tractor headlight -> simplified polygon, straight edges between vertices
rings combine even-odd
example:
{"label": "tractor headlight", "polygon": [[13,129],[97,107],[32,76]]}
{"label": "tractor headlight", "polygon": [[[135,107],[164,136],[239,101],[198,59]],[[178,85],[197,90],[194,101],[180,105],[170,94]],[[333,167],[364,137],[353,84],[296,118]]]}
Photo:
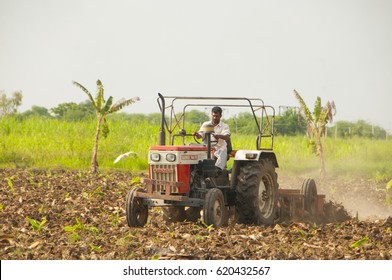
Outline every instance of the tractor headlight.
{"label": "tractor headlight", "polygon": [[161,157],[160,154],[157,153],[153,153],[150,155],[150,159],[155,162],[161,161],[160,160]]}
{"label": "tractor headlight", "polygon": [[257,153],[246,153],[245,158],[248,159],[256,159],[257,157]]}
{"label": "tractor headlight", "polygon": [[166,155],[166,160],[170,162],[174,162],[176,159],[176,155],[171,153],[170,153]]}

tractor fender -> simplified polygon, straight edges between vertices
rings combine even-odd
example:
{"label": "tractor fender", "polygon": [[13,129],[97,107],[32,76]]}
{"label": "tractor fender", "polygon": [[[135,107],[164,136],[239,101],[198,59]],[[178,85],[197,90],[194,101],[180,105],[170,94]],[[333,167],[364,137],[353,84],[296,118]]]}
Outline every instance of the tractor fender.
{"label": "tractor fender", "polygon": [[239,161],[259,161],[264,158],[266,158],[270,159],[275,166],[275,167],[279,167],[278,165],[277,158],[274,152],[269,150],[237,150],[235,154],[234,161],[234,162]]}
{"label": "tractor fender", "polygon": [[237,183],[237,177],[239,174],[240,168],[245,164],[250,161],[260,161],[263,159],[269,159],[274,165],[277,169],[279,167],[276,155],[273,151],[269,150],[238,150],[235,154],[234,161],[232,169],[231,184],[231,185],[234,189]]}

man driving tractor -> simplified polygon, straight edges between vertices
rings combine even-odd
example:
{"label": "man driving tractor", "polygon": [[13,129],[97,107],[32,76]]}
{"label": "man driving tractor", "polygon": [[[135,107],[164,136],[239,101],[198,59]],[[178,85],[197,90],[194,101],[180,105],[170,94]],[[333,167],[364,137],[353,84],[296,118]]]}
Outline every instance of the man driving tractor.
{"label": "man driving tractor", "polygon": [[203,123],[199,131],[193,133],[194,136],[199,139],[203,137],[203,141],[207,141],[204,136],[203,127],[211,124],[214,128],[214,132],[211,136],[212,146],[214,150],[214,155],[217,159],[215,165],[219,170],[217,171],[222,171],[225,167],[227,163],[228,155],[228,143],[230,140],[230,135],[231,135],[229,127],[227,124],[221,121],[222,111],[221,107],[216,106],[212,108],[211,113],[211,120]]}

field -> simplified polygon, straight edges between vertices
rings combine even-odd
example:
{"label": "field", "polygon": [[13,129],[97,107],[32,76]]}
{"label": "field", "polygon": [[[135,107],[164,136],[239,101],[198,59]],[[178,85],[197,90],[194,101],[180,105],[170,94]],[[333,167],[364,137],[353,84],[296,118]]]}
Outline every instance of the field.
{"label": "field", "polygon": [[[318,161],[310,151],[304,137],[276,137],[275,146],[280,166],[277,171],[279,184],[284,188],[300,187],[303,179],[310,176],[316,179],[319,193],[324,193],[328,202],[337,214],[324,223],[318,224],[296,221],[269,226],[250,226],[237,224],[231,221],[228,227],[217,229],[206,226],[202,222],[192,223],[185,222],[168,224],[163,222],[160,208],[150,209],[150,219],[144,228],[131,229],[126,225],[124,206],[125,195],[133,187],[139,184],[139,178],[145,171],[148,146],[157,143],[158,128],[152,124],[118,121],[110,123],[111,131],[107,139],[101,140],[98,157],[101,172],[97,175],[92,175],[88,172],[95,128],[95,122],[68,123],[55,120],[34,119],[23,121],[0,119],[1,146],[0,151],[0,259],[330,259],[391,259],[392,249],[392,209],[390,203],[390,191],[386,186],[392,175],[391,163],[392,140],[350,139],[324,139],[328,176],[321,181],[318,177]],[[254,139],[241,135],[234,135],[233,147],[254,148]],[[128,151],[136,152],[137,156],[124,159],[117,164],[113,163],[117,156]]]}

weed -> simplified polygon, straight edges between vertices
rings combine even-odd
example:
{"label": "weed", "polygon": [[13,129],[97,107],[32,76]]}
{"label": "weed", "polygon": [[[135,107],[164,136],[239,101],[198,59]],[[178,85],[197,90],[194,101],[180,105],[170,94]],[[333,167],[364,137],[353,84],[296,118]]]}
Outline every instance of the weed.
{"label": "weed", "polygon": [[386,195],[386,203],[387,205],[391,205],[391,199],[390,190],[392,190],[392,178],[387,184],[385,189]]}
{"label": "weed", "polygon": [[112,220],[112,225],[117,226],[119,223],[121,216],[120,218],[120,214],[118,210],[115,210],[113,215],[111,214],[109,214],[109,216]]}
{"label": "weed", "polygon": [[73,232],[79,230],[81,230],[93,232],[98,232],[98,229],[95,227],[86,227],[80,222],[78,218],[76,218],[76,222],[75,225],[71,226],[64,226],[64,228],[63,229],[68,232]]}
{"label": "weed", "polygon": [[43,227],[45,224],[47,220],[46,221],[46,217],[43,218],[41,222],[38,222],[38,221],[28,217],[26,217],[26,219],[30,224],[33,230],[40,231],[44,228]]}
{"label": "weed", "polygon": [[196,240],[203,240],[207,238],[206,236],[198,235],[200,234],[195,234],[194,237]]}
{"label": "weed", "polygon": [[365,236],[365,237],[357,241],[350,245],[350,248],[357,248],[364,244],[364,243],[368,241],[369,237],[367,236]]}
{"label": "weed", "polygon": [[38,212],[41,214],[43,214],[45,212],[44,205],[42,205],[38,208]]}
{"label": "weed", "polygon": [[131,184],[134,185],[132,184],[137,184],[141,182],[141,180],[139,176],[136,176],[136,177],[132,179]]}
{"label": "weed", "polygon": [[104,196],[104,194],[101,190],[101,187],[97,187],[96,190],[95,188],[91,194],[94,195],[100,196]]}
{"label": "weed", "polygon": [[213,228],[213,224],[209,225],[207,225],[203,220],[202,222],[203,226],[209,231],[211,231]]}
{"label": "weed", "polygon": [[12,181],[13,177],[9,178],[5,178],[5,180],[6,180],[10,190],[13,195],[14,193],[13,183]]}
{"label": "weed", "polygon": [[302,230],[298,230],[297,232],[299,237],[299,240],[306,241],[306,237],[304,232]]}
{"label": "weed", "polygon": [[101,187],[98,187],[95,189],[90,193],[84,192],[82,193],[82,197],[88,200],[92,198],[94,196],[104,196],[104,194],[101,190]]}
{"label": "weed", "polygon": [[90,244],[90,246],[91,250],[97,252],[101,252],[102,250],[103,249],[98,246],[96,246],[92,244]]}
{"label": "weed", "polygon": [[69,237],[69,241],[72,242],[76,243],[77,242],[80,240],[80,235],[78,233],[74,232],[72,232],[72,233]]}

